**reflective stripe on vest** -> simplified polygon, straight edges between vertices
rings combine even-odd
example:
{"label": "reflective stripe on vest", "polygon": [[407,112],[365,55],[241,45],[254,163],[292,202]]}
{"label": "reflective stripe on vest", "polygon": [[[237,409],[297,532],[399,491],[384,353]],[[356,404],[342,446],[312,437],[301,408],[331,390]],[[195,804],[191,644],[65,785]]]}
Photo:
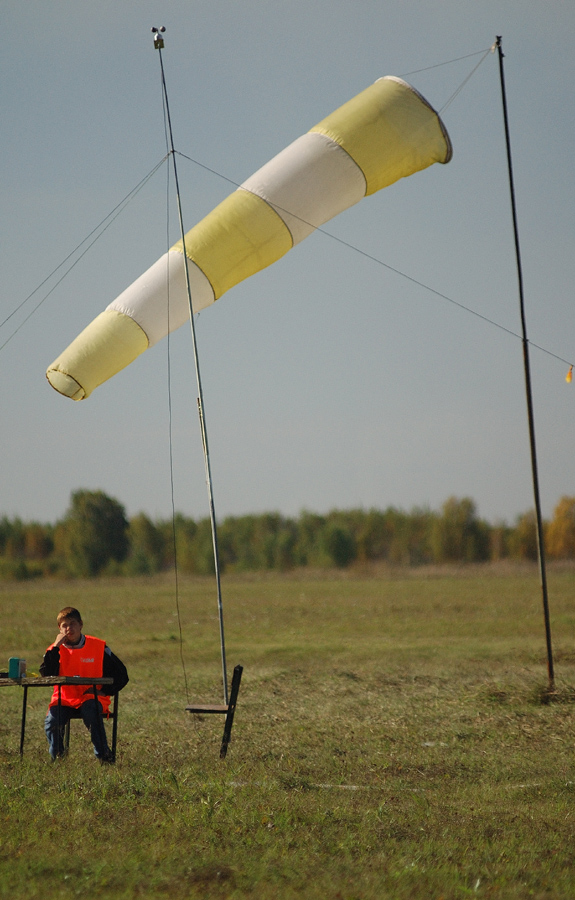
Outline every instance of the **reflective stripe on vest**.
{"label": "reflective stripe on vest", "polygon": [[[59,674],[63,676],[75,676],[100,678],[103,674],[103,662],[105,646],[105,641],[86,634],[84,644],[81,648],[68,647],[63,644],[59,644],[60,657]],[[78,708],[87,700],[93,699],[93,691],[89,685],[61,685],[61,703],[66,706]],[[103,695],[97,694],[104,712],[108,710],[111,698]],[[58,689],[56,685],[50,703],[50,707],[58,704]]]}

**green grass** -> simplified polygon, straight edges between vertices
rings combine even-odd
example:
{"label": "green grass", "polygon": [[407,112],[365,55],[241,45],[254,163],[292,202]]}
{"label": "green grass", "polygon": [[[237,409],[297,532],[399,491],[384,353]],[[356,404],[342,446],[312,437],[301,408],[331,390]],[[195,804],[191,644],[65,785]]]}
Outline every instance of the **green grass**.
{"label": "green grass", "polygon": [[549,589],[556,668],[556,695],[546,696],[547,676],[540,590],[536,571],[475,568],[449,572],[359,573],[223,578],[228,669],[241,662],[245,668],[228,759],[218,760],[223,718],[191,716],[183,710],[188,702],[222,702],[215,586],[210,579],[179,582],[184,645],[180,648],[173,579],[0,585],[3,626],[0,635],[0,663],[17,654],[36,672],[44,650],[55,635],[55,614],[66,604],[80,607],[87,631],[103,637],[128,665],[132,681],[121,695],[118,764],[99,768],[80,722],[74,723],[70,757],[51,765],[42,728],[48,691],[30,691],[26,753],[21,761],[18,752],[21,689],[0,688],[0,896],[16,899],[54,898],[320,898],[347,900],[486,898],[557,900],[574,897],[573,832],[575,824],[575,605],[575,572],[551,570]]}

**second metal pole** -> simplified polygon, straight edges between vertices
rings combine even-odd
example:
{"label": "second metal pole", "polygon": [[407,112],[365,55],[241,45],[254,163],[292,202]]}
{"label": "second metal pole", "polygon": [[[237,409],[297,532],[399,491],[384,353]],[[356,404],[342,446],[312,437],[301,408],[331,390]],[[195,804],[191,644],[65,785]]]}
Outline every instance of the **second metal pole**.
{"label": "second metal pole", "polygon": [[522,270],[519,243],[509,131],[503,63],[504,56],[501,45],[501,36],[497,36],[496,43],[498,50],[501,87],[511,201],[519,290],[520,310],[522,330],[525,384],[527,405],[532,471],[537,530],[537,544],[546,638],[549,687],[550,692],[554,689],[554,672],[550,622],[546,574],[544,540],[539,487],[534,418],[531,384],[529,352],[529,343],[527,339]]}

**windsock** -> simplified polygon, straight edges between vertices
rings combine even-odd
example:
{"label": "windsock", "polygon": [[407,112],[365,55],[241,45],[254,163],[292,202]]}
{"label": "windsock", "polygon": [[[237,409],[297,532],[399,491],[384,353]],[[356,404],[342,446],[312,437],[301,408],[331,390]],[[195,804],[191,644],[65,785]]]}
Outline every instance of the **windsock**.
{"label": "windsock", "polygon": [[415,89],[398,77],[387,76],[376,81],[274,157],[213,210],[117,298],[70,344],[47,370],[47,379],[57,391],[75,400],[86,399],[96,387],[122,370],[146,349],[189,320],[190,311],[184,261],[188,270],[193,312],[197,312],[212,304],[233,286],[276,261],[316,229],[366,196],[437,162],[447,163],[453,154],[450,139],[440,117]]}

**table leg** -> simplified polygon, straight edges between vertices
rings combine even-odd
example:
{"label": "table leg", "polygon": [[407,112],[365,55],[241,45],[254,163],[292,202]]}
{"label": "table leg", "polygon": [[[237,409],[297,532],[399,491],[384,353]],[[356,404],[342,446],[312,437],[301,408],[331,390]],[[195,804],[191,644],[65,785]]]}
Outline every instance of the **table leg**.
{"label": "table leg", "polygon": [[25,731],[26,720],[27,704],[27,698],[28,686],[24,685],[24,690],[22,712],[21,726],[20,747],[20,755],[22,758],[24,749]]}
{"label": "table leg", "polygon": [[114,763],[116,760],[117,730],[118,722],[118,695],[117,692],[114,696],[113,715],[112,744],[112,757]]}
{"label": "table leg", "polygon": [[[57,745],[59,748],[60,740],[62,739],[61,734],[61,710],[62,706],[61,701],[61,684],[58,684],[58,693],[57,716]],[[57,756],[64,756],[65,749],[63,746],[63,752]]]}

